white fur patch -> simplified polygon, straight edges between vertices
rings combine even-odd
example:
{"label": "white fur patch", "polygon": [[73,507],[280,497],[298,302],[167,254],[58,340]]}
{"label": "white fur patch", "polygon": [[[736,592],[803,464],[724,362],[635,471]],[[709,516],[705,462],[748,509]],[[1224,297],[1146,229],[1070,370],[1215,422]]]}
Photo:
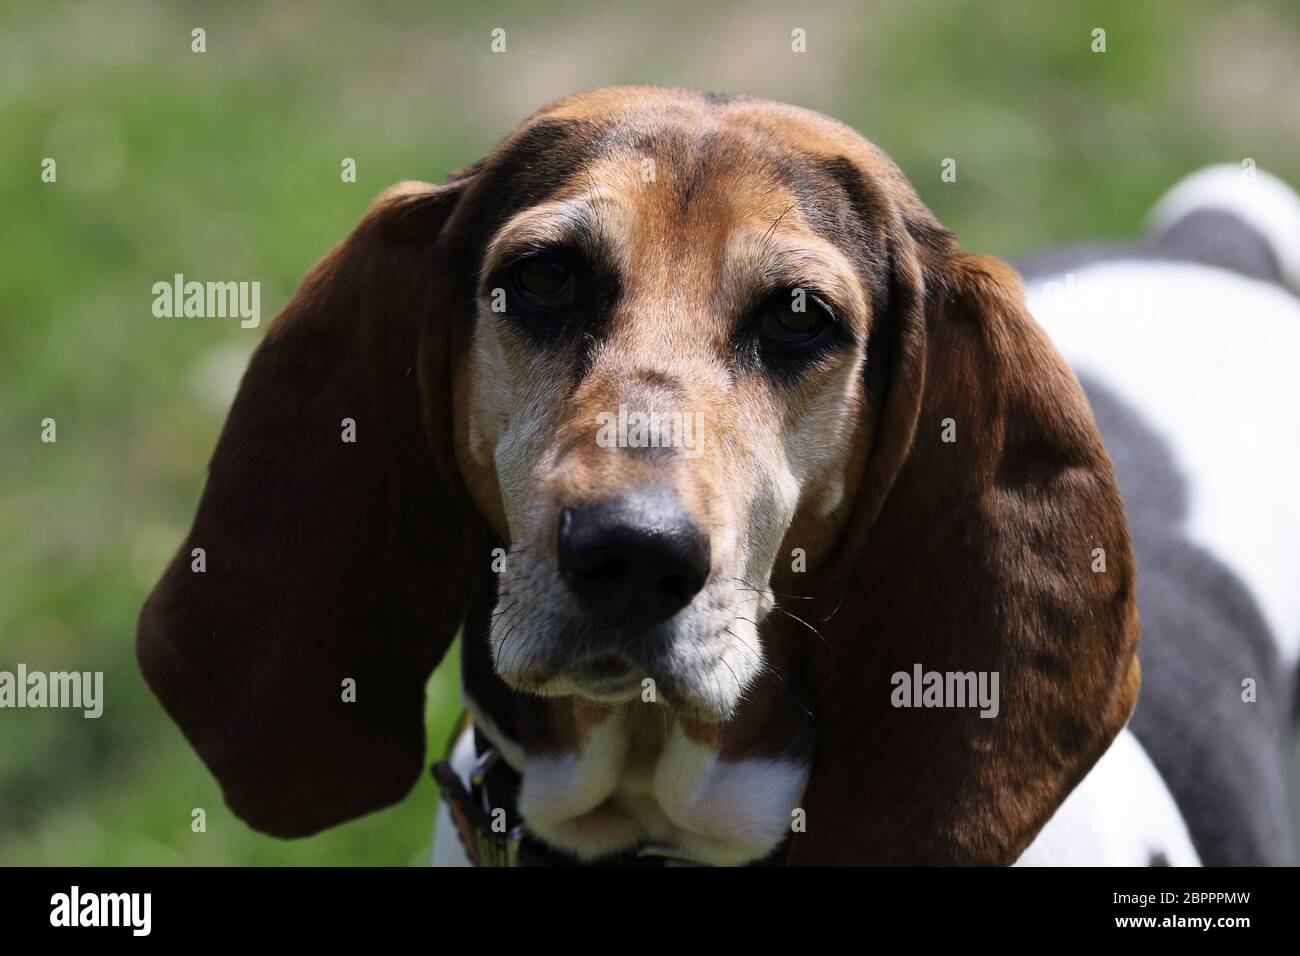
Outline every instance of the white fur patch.
{"label": "white fur patch", "polygon": [[1136,411],[1166,442],[1188,490],[1187,536],[1231,568],[1255,596],[1288,666],[1300,659],[1300,391],[1300,301],[1275,285],[1200,265],[1119,260],[1082,269],[1073,275],[1072,293],[1062,277],[1036,282],[1026,289],[1030,309],[1077,373],[1103,385]]}
{"label": "white fur patch", "polygon": [[[719,760],[713,751],[690,740],[674,725],[669,726],[663,748],[646,766],[633,765],[628,746],[636,730],[625,717],[612,716],[595,729],[580,755],[538,755],[525,758],[519,810],[530,830],[550,844],[588,861],[649,844],[673,849],[689,860],[714,865],[738,865],[765,857],[789,832],[793,810],[798,806],[811,768],[791,761],[761,758],[732,762]],[[439,803],[433,861],[436,866],[469,866],[445,803]],[[473,733],[467,728],[454,745],[450,763],[467,787],[474,760]],[[517,746],[506,741],[504,750]],[[488,732],[495,746],[501,743]]]}
{"label": "white fur patch", "polygon": [[1017,862],[1016,866],[1148,866],[1159,857],[1172,866],[1200,866],[1200,859],[1194,848],[1185,823],[1165,783],[1136,737],[1126,727],[1075,790],[1071,793]]}
{"label": "white fur patch", "polygon": [[793,811],[799,805],[811,768],[793,761],[753,758],[733,763],[719,760],[713,751],[693,742],[675,726],[670,731],[668,743],[654,773],[653,792],[659,806],[675,829],[673,840],[691,859],[716,865],[738,865],[766,857],[790,831]]}
{"label": "white fur patch", "polygon": [[628,739],[620,720],[611,716],[595,728],[580,754],[527,756],[519,798],[519,810],[528,828],[551,844],[586,860],[631,849],[638,841],[641,832],[636,820],[607,802],[618,783],[628,748]]}

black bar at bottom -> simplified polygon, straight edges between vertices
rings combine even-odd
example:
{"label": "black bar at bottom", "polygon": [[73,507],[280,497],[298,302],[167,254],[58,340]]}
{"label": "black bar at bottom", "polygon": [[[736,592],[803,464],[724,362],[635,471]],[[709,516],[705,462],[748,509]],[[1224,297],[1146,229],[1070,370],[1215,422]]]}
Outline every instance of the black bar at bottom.
{"label": "black bar at bottom", "polygon": [[0,919],[6,943],[25,938],[76,936],[79,943],[148,939],[203,943],[288,941],[336,946],[342,942],[412,937],[418,949],[524,946],[550,941],[672,944],[708,932],[710,939],[738,938],[779,926],[786,932],[806,933],[808,946],[829,945],[826,929],[849,927],[858,941],[920,931],[927,942],[950,935],[968,941],[1012,938],[1069,940],[1099,936],[1157,939],[1194,934],[1225,942],[1257,930],[1291,929],[1296,905],[1296,870],[1113,870],[763,869],[568,870],[522,871],[387,869],[50,869],[0,869]]}

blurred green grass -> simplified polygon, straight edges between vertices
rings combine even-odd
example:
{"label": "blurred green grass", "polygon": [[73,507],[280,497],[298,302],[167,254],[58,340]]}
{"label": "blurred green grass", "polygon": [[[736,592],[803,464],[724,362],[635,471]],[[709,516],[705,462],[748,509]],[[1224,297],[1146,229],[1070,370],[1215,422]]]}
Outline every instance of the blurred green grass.
{"label": "blurred green grass", "polygon": [[[418,864],[427,855],[436,792],[427,778],[402,805],[305,841],[281,842],[252,833],[223,808],[217,787],[154,702],[135,670],[132,645],[137,609],[188,526],[220,424],[242,364],[262,333],[228,321],[161,321],[150,314],[152,284],[180,272],[189,277],[262,281],[263,328],[313,262],[350,229],[375,194],[399,178],[435,179],[481,155],[518,120],[554,96],[614,82],[653,82],[750,93],[817,108],[854,125],[892,154],[933,209],[970,247],[1005,255],[1055,242],[1135,233],[1152,201],[1180,176],[1204,163],[1254,158],[1261,167],[1300,183],[1300,9],[1293,3],[958,3],[636,5],[394,4],[112,4],[7,3],[0,13],[0,415],[0,668],[104,670],[106,715],[95,722],[69,711],[0,711],[0,862],[46,864],[292,863]],[[430,761],[459,709],[453,659],[430,681]],[[790,29],[808,30],[808,53],[790,53]],[[206,28],[208,53],[190,52],[190,29]],[[207,809],[207,833],[190,833],[191,808]],[[40,421],[57,419],[58,443],[40,443]],[[342,158],[358,160],[358,183],[340,182]],[[490,30],[507,29],[507,53],[489,51]],[[40,161],[57,159],[58,183],[40,182]],[[943,158],[958,160],[957,183],[939,182]],[[1107,29],[1107,53],[1090,52],[1092,28]]]}

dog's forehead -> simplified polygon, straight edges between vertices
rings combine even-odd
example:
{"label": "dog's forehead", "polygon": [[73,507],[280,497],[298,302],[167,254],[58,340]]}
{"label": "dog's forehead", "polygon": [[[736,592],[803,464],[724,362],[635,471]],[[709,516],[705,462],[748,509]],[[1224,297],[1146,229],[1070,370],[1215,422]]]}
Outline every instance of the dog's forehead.
{"label": "dog's forehead", "polygon": [[657,132],[673,131],[660,137],[669,146],[684,145],[694,139],[697,145],[717,136],[727,138],[741,150],[787,159],[786,168],[795,173],[830,161],[853,166],[879,189],[889,194],[907,215],[929,216],[906,177],[885,152],[845,123],[810,109],[748,96],[646,86],[616,86],[580,93],[556,101],[540,109],[519,128],[525,131],[537,122],[570,123],[593,134],[599,129],[637,130],[648,143],[654,143]]}
{"label": "dog's forehead", "polygon": [[755,143],[808,155],[845,156],[869,164],[885,157],[856,131],[836,120],[811,110],[742,95],[721,94],[671,88],[626,86],[607,88],[581,93],[558,100],[540,109],[523,124],[523,128],[542,120],[561,121],[595,125],[616,125],[636,129],[651,135],[656,131],[694,129],[701,138],[722,130]]}
{"label": "dog's forehead", "polygon": [[889,159],[849,127],[813,111],[752,98],[645,87],[614,87],[569,97],[543,108],[527,120],[487,159],[477,185],[476,249],[486,250],[507,224],[559,202],[586,204],[612,201],[633,212],[648,242],[672,243],[674,235],[689,234],[691,247],[720,247],[729,231],[740,225],[764,230],[771,224],[817,236],[844,253],[869,288],[878,277],[882,224],[910,206],[915,194]]}
{"label": "dog's forehead", "polygon": [[757,182],[831,202],[836,198],[825,171],[829,162],[854,165],[870,176],[874,149],[852,131],[818,114],[763,101],[686,92],[616,88],[562,100],[536,113],[502,146],[503,162],[516,167],[521,153],[526,154],[520,174],[531,182],[527,198],[537,198],[542,191],[591,190],[604,184],[594,173],[598,168],[608,177],[632,182],[665,182],[669,189],[675,189],[683,207],[709,195],[711,186]]}

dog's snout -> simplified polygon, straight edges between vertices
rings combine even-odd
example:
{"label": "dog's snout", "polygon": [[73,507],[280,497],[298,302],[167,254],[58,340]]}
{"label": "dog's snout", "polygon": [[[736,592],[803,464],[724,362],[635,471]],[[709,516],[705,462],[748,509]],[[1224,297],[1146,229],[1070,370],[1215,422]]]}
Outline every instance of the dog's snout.
{"label": "dog's snout", "polygon": [[673,496],[663,495],[591,502],[562,510],[557,535],[557,553],[560,572],[569,588],[585,606],[613,624],[648,625],[665,620],[687,605],[706,583],[710,568],[710,547],[708,539]]}

